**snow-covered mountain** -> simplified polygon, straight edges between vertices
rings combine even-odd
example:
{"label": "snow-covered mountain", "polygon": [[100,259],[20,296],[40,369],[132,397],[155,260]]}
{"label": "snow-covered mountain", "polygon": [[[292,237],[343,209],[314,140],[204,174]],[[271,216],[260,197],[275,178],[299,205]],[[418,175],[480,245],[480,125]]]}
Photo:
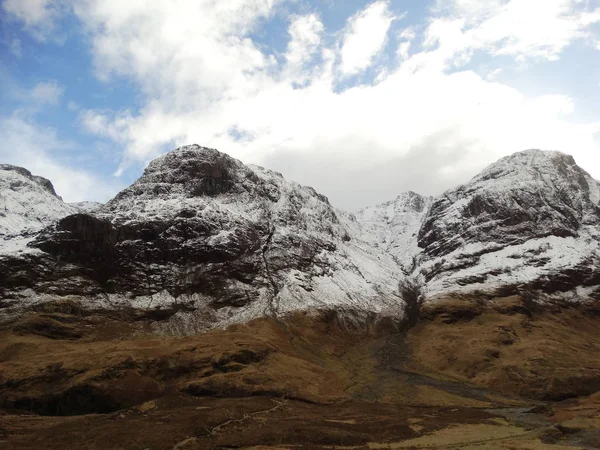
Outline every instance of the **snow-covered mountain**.
{"label": "snow-covered mountain", "polygon": [[409,274],[415,269],[416,258],[421,252],[417,242],[417,236],[425,215],[433,202],[433,197],[425,197],[410,191],[400,194],[396,199],[378,205],[365,208],[356,213],[356,217],[361,226],[361,237],[375,247],[380,249],[391,255],[400,266],[404,273]]}
{"label": "snow-covered mountain", "polygon": [[[27,237],[27,252],[0,251],[0,297],[12,301],[12,312],[27,304],[69,295],[101,308],[163,309],[171,311],[169,327],[183,333],[266,315],[279,315],[295,310],[330,308],[396,316],[402,313],[403,301],[399,284],[408,278],[419,283],[429,300],[452,292],[501,291],[505,293],[527,288],[576,300],[600,299],[600,184],[575,164],[572,157],[558,152],[524,151],[499,160],[467,183],[432,199],[408,191],[394,200],[350,214],[333,208],[325,197],[312,189],[284,179],[281,174],[260,167],[245,165],[221,152],[197,146],[184,146],[153,161],[140,179],[91,214],[65,204],[48,188],[38,210],[56,209],[41,222],[54,222],[32,239],[29,224],[21,229]],[[48,183],[30,176],[20,195],[28,198]],[[22,202],[9,213],[25,222],[35,209]],[[1,186],[8,186],[15,170],[3,172]],[[17,235],[5,241],[22,245],[24,238]]]}
{"label": "snow-covered mountain", "polygon": [[4,164],[0,164],[0,254],[27,253],[33,251],[26,246],[42,228],[63,217],[75,213],[76,209],[64,203],[56,193],[51,182],[43,177],[33,175],[27,170],[20,167]]}
{"label": "snow-covered mountain", "polygon": [[[292,310],[316,308],[346,308],[400,315],[402,303],[397,288],[402,273],[392,257],[361,239],[358,224],[352,217],[333,208],[325,197],[312,189],[284,180],[281,174],[255,166],[247,166],[219,151],[187,145],[153,161],[140,179],[91,215],[75,214],[64,218],[42,232],[31,246],[43,251],[43,263],[31,261],[29,278],[13,277],[0,284],[11,285],[10,294],[24,301],[35,301],[42,295],[86,296],[87,300],[117,307],[125,304],[144,308],[186,306],[178,315],[184,327],[193,322],[224,323],[270,314],[281,314]],[[54,267],[49,281],[46,269],[49,265]]]}
{"label": "snow-covered mountain", "polygon": [[101,208],[103,204],[98,202],[92,201],[83,201],[70,203],[68,205],[74,208],[79,212],[86,213],[91,213]]}
{"label": "snow-covered mountain", "polygon": [[66,204],[57,195],[50,181],[42,177],[32,175],[28,170],[20,167],[4,164],[0,164],[0,236],[19,234],[23,232],[29,232],[38,231],[58,219],[74,213],[76,209]]}
{"label": "snow-covered mountain", "polygon": [[487,168],[468,183],[446,192],[434,201],[425,218],[418,234],[418,246],[423,249],[418,271],[425,276],[430,294],[451,291],[500,288],[508,286],[527,286],[551,293],[568,293],[572,296],[584,296],[596,292],[600,281],[600,184],[576,164],[572,157],[563,153],[528,150],[505,157]]}

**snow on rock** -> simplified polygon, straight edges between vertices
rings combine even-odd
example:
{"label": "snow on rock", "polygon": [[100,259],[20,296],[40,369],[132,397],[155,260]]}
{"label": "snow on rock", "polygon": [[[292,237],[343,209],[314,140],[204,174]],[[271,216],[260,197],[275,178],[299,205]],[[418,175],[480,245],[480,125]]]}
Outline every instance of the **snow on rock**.
{"label": "snow on rock", "polygon": [[44,178],[32,175],[28,170],[20,167],[4,164],[0,164],[0,237],[38,231],[52,222],[75,212],[74,208],[64,203],[61,198],[57,196],[50,181]]}
{"label": "snow on rock", "polygon": [[75,209],[64,203],[56,193],[51,182],[45,178],[33,175],[27,170],[20,167],[0,163],[0,259],[5,255],[19,255],[31,253],[38,251],[27,246],[33,239],[34,235],[46,226],[59,219],[73,213]]}
{"label": "snow on rock", "polygon": [[408,277],[420,283],[429,300],[453,292],[513,292],[523,289],[533,289],[574,301],[600,300],[600,184],[575,164],[573,157],[557,152],[523,151],[499,160],[467,183],[432,199],[409,191],[390,201],[352,214],[335,209],[324,196],[309,187],[285,180],[280,174],[258,166],[249,166],[216,150],[193,145],[181,147],[151,162],[141,178],[104,205],[65,205],[54,193],[50,184],[21,169],[1,169],[0,192],[13,192],[0,225],[20,234],[0,238],[0,298],[12,299],[13,307],[3,309],[4,316],[28,305],[64,296],[85,301],[88,307],[158,309],[169,310],[170,319],[154,325],[164,333],[190,333],[266,315],[279,316],[295,310],[331,309],[401,317],[403,306],[399,285]]}
{"label": "snow on rock", "polygon": [[418,233],[418,244],[423,250],[418,271],[425,279],[430,294],[452,291],[481,290],[510,286],[526,286],[554,293],[563,293],[575,291],[579,285],[600,285],[599,247],[600,235],[600,184],[576,164],[571,156],[558,152],[528,150],[505,157],[488,167],[468,183],[446,192],[433,202]]}
{"label": "snow on rock", "polygon": [[115,307],[125,302],[136,304],[159,307],[188,303],[189,308],[176,314],[184,328],[226,324],[267,314],[278,315],[295,310],[322,308],[349,308],[401,316],[402,301],[397,292],[402,272],[391,256],[352,233],[359,226],[356,220],[332,207],[326,197],[311,188],[287,181],[278,173],[256,166],[248,166],[216,150],[193,145],[179,148],[151,162],[141,178],[91,215],[83,213],[69,215],[45,230],[30,244],[57,263],[49,281],[46,273],[35,265],[31,266],[32,279],[10,278],[12,295],[34,287],[35,295],[50,294],[119,299]]}
{"label": "snow on rock", "polygon": [[416,258],[421,251],[417,244],[417,234],[421,226],[424,217],[433,200],[433,197],[426,197],[410,191],[400,194],[396,199],[378,205],[365,208],[356,213],[356,218],[360,224],[360,233],[362,238],[377,248],[381,249],[393,257],[405,273],[410,273],[415,269]]}
{"label": "snow on rock", "polygon": [[74,208],[79,212],[84,213],[92,213],[94,212],[103,206],[103,204],[98,202],[90,201],[82,201],[80,202],[76,202],[68,203],[68,205]]}

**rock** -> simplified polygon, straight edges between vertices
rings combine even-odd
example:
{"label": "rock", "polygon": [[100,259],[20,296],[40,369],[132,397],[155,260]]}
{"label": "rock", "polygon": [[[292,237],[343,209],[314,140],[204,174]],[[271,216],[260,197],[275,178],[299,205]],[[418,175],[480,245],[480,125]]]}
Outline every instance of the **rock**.
{"label": "rock", "polygon": [[419,271],[428,282],[429,295],[450,291],[492,290],[506,285],[521,286],[550,293],[574,295],[578,288],[598,285],[600,270],[599,260],[600,226],[600,184],[576,164],[572,157],[563,153],[528,150],[505,157],[490,166],[466,184],[446,192],[433,202],[418,232],[418,245],[422,249]]}
{"label": "rock", "polygon": [[[312,189],[284,179],[281,174],[256,166],[248,166],[216,150],[193,145],[175,150],[151,162],[140,179],[96,209],[64,205],[49,183],[20,168],[0,166],[0,188],[20,193],[2,224],[15,232],[0,242],[0,299],[3,317],[24,313],[29,305],[71,296],[91,308],[139,311],[132,316],[153,319],[159,332],[184,334],[268,315],[278,317],[297,310],[332,309],[382,315],[398,321],[406,310],[400,285],[415,285],[426,303],[453,292],[488,298],[516,295],[536,299],[532,307],[549,299],[594,303],[600,296],[600,184],[575,164],[573,157],[557,152],[523,151],[499,160],[468,182],[433,199],[408,191],[392,201],[351,214],[333,208],[326,197]],[[447,316],[448,321],[467,320],[481,313],[466,303],[457,316]]]}
{"label": "rock", "polygon": [[0,253],[8,252],[8,238],[17,235],[30,234],[39,230],[56,220],[70,214],[75,213],[76,209],[64,203],[61,198],[57,195],[51,182],[45,178],[33,175],[27,170],[20,167],[4,164],[0,164]]}
{"label": "rock", "polygon": [[418,243],[427,256],[441,256],[450,254],[459,247],[472,243],[495,243],[503,246],[520,244],[528,240],[551,236],[562,237],[577,237],[585,225],[598,225],[600,217],[600,185],[574,163],[572,156],[557,152],[542,152],[537,149],[513,154],[490,166],[466,184],[446,193],[434,201],[418,233]]}
{"label": "rock", "polygon": [[78,211],[82,213],[92,213],[102,207],[103,205],[102,203],[91,201],[80,201],[82,202],[77,202],[69,203],[68,205],[74,208]]}
{"label": "rock", "polygon": [[172,320],[180,331],[183,326],[189,330],[248,319],[266,314],[279,315],[293,310],[329,307],[349,307],[375,311],[389,310],[390,315],[401,315],[401,300],[396,289],[400,271],[393,259],[382,251],[373,249],[360,238],[353,238],[358,223],[332,207],[326,198],[308,187],[285,181],[280,174],[255,166],[248,166],[218,151],[197,146],[185,146],[153,161],[137,181],[92,214],[78,213],[62,218],[41,232],[28,246],[41,251],[28,259],[11,259],[11,267],[22,266],[19,277],[12,275],[6,281],[5,296],[75,295],[88,297],[86,301],[116,308],[128,306],[169,308],[174,303],[191,304],[199,312],[179,311]]}
{"label": "rock", "polygon": [[357,219],[361,226],[362,238],[368,241],[373,245],[392,255],[405,272],[409,274],[415,270],[416,258],[422,251],[417,244],[417,236],[425,215],[433,201],[433,197],[425,197],[411,191],[401,194],[394,200],[360,210],[356,215]]}

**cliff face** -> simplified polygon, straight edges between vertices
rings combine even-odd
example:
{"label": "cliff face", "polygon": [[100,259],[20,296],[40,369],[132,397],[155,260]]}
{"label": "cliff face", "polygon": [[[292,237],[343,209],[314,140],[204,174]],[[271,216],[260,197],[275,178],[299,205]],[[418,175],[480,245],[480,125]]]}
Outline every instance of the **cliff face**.
{"label": "cliff face", "polygon": [[44,178],[32,175],[28,170],[20,167],[4,164],[0,164],[0,251],[2,247],[2,241],[6,240],[7,236],[38,231],[58,219],[75,212],[76,210],[63,202],[61,198],[57,196],[51,182]]}
{"label": "cliff face", "polygon": [[[108,303],[116,307],[126,304],[147,308],[177,306],[183,327],[188,322],[220,323],[308,308],[356,308],[371,311],[389,310],[391,314],[401,314],[401,302],[396,289],[401,272],[391,257],[352,235],[358,225],[349,217],[333,208],[326,198],[308,187],[285,181],[280,174],[254,166],[247,166],[219,151],[187,145],[151,162],[141,178],[91,215],[79,213],[65,217],[39,234],[30,246],[41,252],[35,259],[19,263],[24,267],[16,277],[13,269],[3,283],[5,295],[31,299],[31,287],[37,295],[62,295],[93,296],[93,301]],[[51,277],[43,267],[54,266]]]}
{"label": "cliff face", "polygon": [[490,166],[466,184],[450,191],[435,200],[418,234],[418,243],[428,257],[446,255],[462,246],[473,243],[496,243],[503,246],[519,244],[531,239],[553,236],[562,237],[577,237],[583,228],[590,225],[597,226],[600,221],[600,184],[575,164],[573,157],[557,152],[546,152],[531,150],[511,155]]}
{"label": "cliff face", "polygon": [[20,221],[4,239],[0,255],[0,294],[6,307],[3,314],[17,313],[29,304],[70,296],[97,308],[161,310],[181,333],[268,315],[277,317],[294,310],[332,309],[401,316],[405,305],[398,285],[410,278],[430,300],[453,292],[514,292],[527,288],[577,301],[600,299],[600,184],[575,164],[571,156],[556,152],[524,151],[502,159],[465,184],[434,199],[408,191],[392,201],[350,214],[334,209],[325,197],[311,188],[286,181],[280,174],[257,166],[247,166],[219,151],[188,145],[152,161],[141,178],[104,205],[85,213],[61,202],[47,181],[42,181],[22,169],[2,169],[0,185],[19,193],[6,208]]}
{"label": "cliff face", "polygon": [[435,200],[424,219],[418,234],[418,244],[422,251],[420,271],[426,279],[431,292],[496,288],[508,285],[525,285],[551,293],[571,291],[573,295],[598,291],[590,288],[599,284],[600,198],[600,184],[574,163],[573,157],[562,153],[529,150],[506,157],[493,164],[466,184],[445,193]]}

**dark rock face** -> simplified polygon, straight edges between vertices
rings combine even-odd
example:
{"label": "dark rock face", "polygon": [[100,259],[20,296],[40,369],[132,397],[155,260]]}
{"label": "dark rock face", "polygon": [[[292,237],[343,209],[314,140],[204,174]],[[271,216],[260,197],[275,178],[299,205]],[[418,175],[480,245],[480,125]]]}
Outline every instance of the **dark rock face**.
{"label": "dark rock face", "polygon": [[[64,217],[38,234],[28,247],[39,252],[0,258],[0,267],[8,269],[0,278],[5,298],[16,297],[13,293],[30,289],[38,295],[117,296],[134,299],[161,296],[172,302],[181,297],[194,298],[200,308],[217,311],[223,308],[252,308],[254,317],[261,312],[276,314],[278,309],[319,302],[347,302],[354,298],[364,301],[383,294],[397,302],[392,293],[396,287],[391,259],[392,272],[381,272],[383,287],[376,278],[362,275],[360,265],[377,255],[356,258],[366,252],[361,247],[348,251],[352,244],[350,234],[326,198],[310,188],[287,182],[278,174],[259,167],[249,167],[219,151],[187,145],[151,162],[141,178],[92,214],[80,213]],[[354,283],[347,287],[344,276],[350,276]]]}
{"label": "dark rock face", "polygon": [[191,198],[204,196],[213,197],[224,194],[237,195],[252,194],[258,197],[265,197],[272,201],[278,201],[280,194],[278,186],[270,180],[264,180],[258,177],[255,172],[238,161],[216,150],[194,146],[186,146],[171,152],[151,162],[140,179],[131,186],[121,192],[102,209],[106,212],[123,212],[123,203],[128,204],[138,199],[147,199],[151,197]]}
{"label": "dark rock face", "polygon": [[433,202],[418,232],[418,244],[423,250],[420,270],[427,281],[439,291],[453,288],[510,285],[521,285],[551,293],[572,291],[581,286],[589,287],[596,282],[600,270],[594,264],[600,254],[600,184],[574,163],[572,156],[556,152],[529,150],[506,157],[486,169],[468,183],[445,193]]}
{"label": "dark rock face", "polygon": [[447,254],[466,244],[476,242],[491,242],[503,245],[515,245],[531,239],[549,236],[576,237],[582,225],[600,223],[600,207],[590,196],[590,183],[596,183],[587,173],[577,166],[571,156],[555,152],[549,155],[540,151],[529,151],[515,154],[503,159],[491,166],[467,184],[445,193],[434,202],[419,231],[418,243],[427,256],[439,256]]}
{"label": "dark rock face", "polygon": [[427,207],[429,202],[429,198],[423,196],[412,191],[407,191],[406,196],[405,205],[416,212],[421,213]]}
{"label": "dark rock face", "polygon": [[201,292],[212,295],[222,288],[226,279],[233,278],[249,284],[261,273],[262,260],[252,253],[259,250],[268,230],[256,225],[237,226],[225,242],[210,244],[210,239],[220,233],[222,224],[208,222],[199,217],[177,217],[168,221],[132,221],[122,224],[84,214],[77,214],[61,219],[54,228],[47,229],[38,236],[32,245],[51,255],[62,263],[78,264],[93,283],[101,286],[105,293],[129,292],[134,295],[148,295],[164,289],[176,296],[184,292]]}

